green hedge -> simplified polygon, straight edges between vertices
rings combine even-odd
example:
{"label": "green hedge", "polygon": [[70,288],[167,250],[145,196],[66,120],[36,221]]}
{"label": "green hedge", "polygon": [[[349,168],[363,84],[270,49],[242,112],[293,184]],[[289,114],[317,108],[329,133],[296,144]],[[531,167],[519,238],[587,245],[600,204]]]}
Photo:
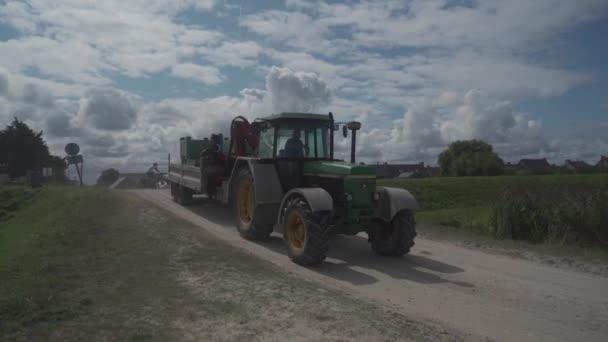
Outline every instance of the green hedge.
{"label": "green hedge", "polygon": [[536,243],[549,242],[557,242],[587,246],[595,245],[608,246],[608,186],[576,185],[557,185],[550,187],[540,184],[534,185],[508,187],[502,191],[494,204],[490,227],[491,233],[497,237],[518,240],[526,240]]}

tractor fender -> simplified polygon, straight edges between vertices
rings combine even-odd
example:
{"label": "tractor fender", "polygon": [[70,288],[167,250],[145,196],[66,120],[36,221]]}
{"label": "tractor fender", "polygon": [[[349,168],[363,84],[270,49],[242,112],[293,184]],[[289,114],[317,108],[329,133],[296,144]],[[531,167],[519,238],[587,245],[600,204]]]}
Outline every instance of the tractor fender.
{"label": "tractor fender", "polygon": [[397,213],[402,210],[415,210],[418,208],[418,204],[414,196],[408,191],[402,188],[382,187],[378,187],[377,191],[380,195],[377,207],[377,216],[386,221],[390,222]]}
{"label": "tractor fender", "polygon": [[[283,197],[283,192],[275,166],[272,164],[268,164],[258,163],[257,159],[251,158],[238,158],[234,165],[230,178],[230,184],[232,185],[240,169],[244,167],[248,167],[253,177],[255,193],[256,204],[261,205],[278,205],[281,201]],[[228,195],[231,196],[232,192]]]}
{"label": "tractor fender", "polygon": [[303,198],[307,203],[312,212],[333,211],[333,200],[330,194],[324,188],[295,188],[286,193],[281,202],[280,208],[277,220],[278,223],[281,223],[287,206],[290,200],[297,197]]}

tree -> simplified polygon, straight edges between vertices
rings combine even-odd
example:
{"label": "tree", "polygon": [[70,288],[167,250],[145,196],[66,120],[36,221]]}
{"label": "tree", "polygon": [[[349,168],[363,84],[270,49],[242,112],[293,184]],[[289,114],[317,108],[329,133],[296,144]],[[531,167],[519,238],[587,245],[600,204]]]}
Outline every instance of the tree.
{"label": "tree", "polygon": [[100,175],[97,180],[97,185],[102,186],[108,186],[115,182],[115,181],[119,179],[120,174],[119,173],[116,169],[110,168],[105,170],[100,174]]}
{"label": "tree", "polygon": [[493,150],[492,146],[485,142],[480,140],[467,140],[465,141],[456,141],[450,144],[447,149],[440,154],[438,158],[438,163],[440,167],[442,176],[480,176],[499,175],[504,173],[504,162]]}
{"label": "tree", "polygon": [[53,169],[53,175],[51,178],[54,180],[62,182],[67,181],[67,177],[65,175],[65,170],[67,167],[66,161],[62,158],[58,156],[54,155],[50,155],[46,162],[45,161],[45,166]]}
{"label": "tree", "polygon": [[37,133],[30,128],[27,124],[14,118],[13,122],[4,129],[0,131],[0,164],[7,164],[9,178],[13,179],[22,176],[26,175],[28,170],[38,170],[48,162],[50,161],[51,156],[47,146],[42,137],[43,131]]}

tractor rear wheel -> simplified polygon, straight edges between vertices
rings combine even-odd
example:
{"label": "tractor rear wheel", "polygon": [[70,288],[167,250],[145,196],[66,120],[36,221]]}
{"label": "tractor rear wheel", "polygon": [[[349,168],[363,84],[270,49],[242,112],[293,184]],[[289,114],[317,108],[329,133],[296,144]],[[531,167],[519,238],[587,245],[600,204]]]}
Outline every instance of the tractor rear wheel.
{"label": "tractor rear wheel", "polygon": [[288,254],[290,258],[294,263],[305,266],[312,266],[320,263],[325,259],[329,249],[329,240],[325,233],[326,223],[322,216],[311,212],[306,203],[299,201],[288,206],[284,218],[283,236],[288,250]]}
{"label": "tractor rear wheel", "polygon": [[372,249],[376,253],[380,255],[387,256],[399,257],[407,254],[414,245],[414,240],[417,235],[414,216],[413,212],[408,210],[403,210],[398,212],[390,223],[382,222],[383,227],[377,230],[369,231],[368,234]]}
{"label": "tractor rear wheel", "polygon": [[253,240],[263,239],[269,237],[273,230],[273,226],[261,224],[258,220],[256,214],[256,208],[255,187],[251,173],[247,168],[243,168],[238,172],[233,188],[233,197],[234,209],[236,220],[237,229],[240,235],[246,239]]}

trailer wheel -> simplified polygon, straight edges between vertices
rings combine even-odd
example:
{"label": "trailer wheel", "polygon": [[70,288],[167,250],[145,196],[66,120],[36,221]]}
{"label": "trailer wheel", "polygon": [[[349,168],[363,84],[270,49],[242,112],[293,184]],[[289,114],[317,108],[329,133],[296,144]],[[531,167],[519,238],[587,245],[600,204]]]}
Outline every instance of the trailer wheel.
{"label": "trailer wheel", "polygon": [[178,202],[178,191],[179,185],[173,182],[170,182],[170,190],[173,201]]}
{"label": "trailer wheel", "polygon": [[190,205],[192,201],[193,191],[190,189],[181,185],[177,185],[177,196],[176,201],[180,204],[185,206]]}
{"label": "trailer wheel", "polygon": [[329,249],[329,240],[325,233],[327,224],[323,216],[311,212],[307,204],[301,201],[295,201],[287,207],[283,225],[284,230],[283,235],[287,248],[289,257],[294,263],[305,266],[310,266],[319,264],[325,259]]}
{"label": "trailer wheel", "polygon": [[368,235],[372,250],[379,255],[397,257],[407,254],[414,245],[414,240],[417,234],[415,224],[414,213],[409,210],[403,210],[398,212],[390,223],[381,222],[382,228],[375,230],[369,230]]}
{"label": "trailer wheel", "polygon": [[273,230],[273,226],[261,224],[258,220],[256,212],[256,208],[255,187],[252,176],[248,168],[242,168],[238,173],[233,188],[234,210],[236,221],[237,229],[240,235],[246,239],[251,240],[257,240],[269,237]]}

